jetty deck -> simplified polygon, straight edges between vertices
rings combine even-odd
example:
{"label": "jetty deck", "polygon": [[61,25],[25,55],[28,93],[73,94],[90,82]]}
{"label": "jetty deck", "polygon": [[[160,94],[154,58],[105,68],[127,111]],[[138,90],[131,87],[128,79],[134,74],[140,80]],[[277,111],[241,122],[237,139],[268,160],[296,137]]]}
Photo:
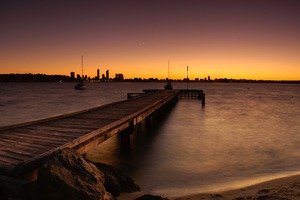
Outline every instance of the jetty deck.
{"label": "jetty deck", "polygon": [[125,129],[135,125],[165,105],[178,99],[179,90],[168,91],[164,90],[153,92],[126,100],[113,103],[83,111],[28,123],[0,128],[0,174],[11,176],[20,176],[26,173],[34,170],[40,167],[47,159],[51,154],[59,149],[66,148],[73,148],[82,154],[86,152],[91,148],[99,144],[109,138]]}

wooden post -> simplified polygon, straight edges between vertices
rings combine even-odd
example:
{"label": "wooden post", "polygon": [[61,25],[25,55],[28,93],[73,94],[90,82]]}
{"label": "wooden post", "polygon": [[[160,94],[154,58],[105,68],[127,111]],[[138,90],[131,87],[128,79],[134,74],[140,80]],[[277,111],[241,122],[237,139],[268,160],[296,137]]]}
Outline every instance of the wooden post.
{"label": "wooden post", "polygon": [[205,93],[202,93],[202,106],[206,105],[205,104]]}
{"label": "wooden post", "polygon": [[134,124],[133,119],[130,123],[130,126],[119,134],[121,134],[121,146],[122,150],[129,151],[130,151],[130,135],[133,134],[134,130]]}
{"label": "wooden post", "polygon": [[130,132],[127,130],[123,130],[125,131],[121,132],[121,139],[120,143],[122,151],[124,151],[129,152],[130,150]]}
{"label": "wooden post", "polygon": [[151,129],[152,128],[154,124],[153,119],[154,121],[153,116],[154,118],[153,114],[150,115],[145,118],[145,125],[148,130],[148,128]]}

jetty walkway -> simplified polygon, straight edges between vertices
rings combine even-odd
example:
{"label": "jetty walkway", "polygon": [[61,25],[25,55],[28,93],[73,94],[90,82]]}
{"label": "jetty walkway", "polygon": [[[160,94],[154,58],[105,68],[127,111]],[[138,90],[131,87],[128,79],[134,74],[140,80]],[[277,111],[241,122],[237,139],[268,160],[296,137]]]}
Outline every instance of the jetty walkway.
{"label": "jetty walkway", "polygon": [[[118,133],[126,129],[131,128],[143,120],[151,118],[159,111],[177,101],[180,96],[188,96],[200,98],[204,94],[202,90],[197,91],[191,90],[189,95],[186,90],[158,90],[152,91],[148,90],[141,94],[135,93],[128,94],[128,99],[112,103],[98,107],[78,112],[26,123],[4,127],[0,127],[0,175],[11,177],[22,178],[25,174],[29,174],[44,164],[52,153],[60,149],[67,148],[72,148],[81,154],[86,153],[90,148],[94,147]],[[130,135],[128,137],[130,140]]]}
{"label": "jetty walkway", "polygon": [[162,91],[141,95],[137,97],[113,103],[79,112],[22,124],[14,126],[4,127],[0,128],[0,174],[11,176],[18,176],[36,169],[40,167],[47,159],[51,154],[59,149],[66,148],[75,148],[79,153],[83,154],[93,147],[125,129],[135,125],[157,110],[170,103],[177,100],[178,96],[178,91],[174,90],[172,91]]}

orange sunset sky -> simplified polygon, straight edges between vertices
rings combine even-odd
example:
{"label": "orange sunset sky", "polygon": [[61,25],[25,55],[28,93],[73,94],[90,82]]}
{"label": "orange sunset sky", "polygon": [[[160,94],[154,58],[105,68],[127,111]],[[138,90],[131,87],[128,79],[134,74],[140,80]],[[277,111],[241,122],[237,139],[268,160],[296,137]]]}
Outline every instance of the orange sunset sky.
{"label": "orange sunset sky", "polygon": [[123,73],[125,78],[132,78],[136,77],[147,78],[153,77],[160,78],[168,78],[168,60],[170,60],[170,78],[181,79],[186,77],[186,66],[189,66],[189,78],[203,78],[209,75],[213,78],[236,78],[278,80],[300,80],[300,1],[296,0],[149,0],[71,0],[0,0],[0,74],[13,73],[37,73],[70,75],[70,71],[81,74],[81,56],[84,55],[84,74],[92,77],[96,76],[96,71],[99,67],[101,75],[109,68],[111,77],[116,73]]}

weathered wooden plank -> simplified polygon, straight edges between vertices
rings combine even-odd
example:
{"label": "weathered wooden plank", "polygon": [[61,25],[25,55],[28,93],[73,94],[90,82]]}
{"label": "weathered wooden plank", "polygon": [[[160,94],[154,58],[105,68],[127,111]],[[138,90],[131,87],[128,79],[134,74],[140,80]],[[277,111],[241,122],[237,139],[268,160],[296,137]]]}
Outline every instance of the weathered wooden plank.
{"label": "weathered wooden plank", "polygon": [[9,144],[12,146],[15,146],[16,148],[25,147],[23,148],[27,148],[31,149],[30,148],[43,151],[46,151],[52,148],[51,146],[48,146],[40,144],[27,143],[22,141],[17,141],[14,139],[12,139],[8,137],[3,137],[3,135],[0,139],[0,140]]}
{"label": "weathered wooden plank", "polygon": [[14,130],[14,131],[9,132],[10,136],[19,136],[23,138],[25,137],[29,139],[29,138],[33,140],[41,141],[45,141],[46,140],[53,143],[60,144],[70,141],[72,139],[60,138],[56,137],[53,135],[46,135],[46,136],[39,133],[36,133],[28,132],[24,130]]}
{"label": "weathered wooden plank", "polygon": [[12,129],[17,128],[21,128],[26,126],[30,126],[38,124],[41,124],[45,122],[49,122],[63,119],[64,118],[75,115],[83,113],[96,111],[101,109],[116,105],[117,104],[128,101],[126,100],[122,100],[120,101],[119,101],[111,103],[104,105],[102,105],[98,107],[90,108],[88,109],[75,112],[62,115],[52,117],[44,119],[33,121],[31,121],[19,124],[15,124],[2,127],[0,127],[0,131]]}
{"label": "weathered wooden plank", "polygon": [[10,158],[0,154],[0,164],[1,162],[0,166],[3,165],[2,163],[7,164],[11,164],[15,165],[19,163],[19,162],[23,160],[18,160]]}
{"label": "weathered wooden plank", "polygon": [[98,127],[87,126],[82,124],[67,124],[60,122],[50,122],[52,123],[48,123],[47,126],[49,127],[53,127],[68,128],[75,128],[79,130],[84,130],[88,129],[93,130],[97,129]]}
{"label": "weathered wooden plank", "polygon": [[6,152],[2,151],[0,151],[0,160],[5,162],[10,163],[16,164],[23,161],[25,160],[17,157],[13,157],[9,156]]}
{"label": "weathered wooden plank", "polygon": [[36,156],[37,154],[42,152],[46,150],[41,150],[39,149],[26,147],[18,145],[12,145],[8,143],[6,143],[0,140],[0,144],[2,148],[0,149],[7,149],[13,152],[17,152],[15,153],[21,152],[25,152],[29,155],[32,156]]}
{"label": "weathered wooden plank", "polygon": [[116,107],[117,108],[112,108],[108,110],[106,109],[102,110],[101,113],[91,115],[89,114],[85,115],[81,115],[73,116],[71,117],[77,117],[87,119],[103,119],[114,116],[116,114],[121,114],[122,110]]}
{"label": "weathered wooden plank", "polygon": [[29,137],[20,136],[12,134],[6,134],[6,136],[5,137],[12,140],[20,141],[25,142],[31,144],[37,144],[48,145],[53,147],[56,146],[61,145],[61,143],[59,143],[51,141],[44,141],[39,139],[31,138],[33,137],[27,138]]}
{"label": "weathered wooden plank", "polygon": [[98,123],[99,121],[106,120],[115,120],[120,119],[120,116],[118,115],[121,115],[120,111],[111,111],[109,115],[101,114],[103,115],[92,116],[94,115],[90,116],[74,116],[70,117],[73,119],[77,119],[83,121],[92,121]]}
{"label": "weathered wooden plank", "polygon": [[[115,120],[115,116],[112,120],[110,117],[108,117],[104,119],[104,118],[101,120],[87,119],[81,119],[79,118],[75,119],[75,117],[73,117],[68,120],[66,120],[59,123],[62,124],[60,123],[64,124],[68,124],[75,127],[79,126],[82,127],[92,127],[96,129],[100,126],[98,124],[104,121],[108,121],[107,122]],[[80,121],[80,123],[78,123],[74,120]]]}
{"label": "weathered wooden plank", "polygon": [[3,155],[10,158],[18,160],[25,160],[30,158],[34,156],[30,155],[29,155],[25,152],[20,152],[12,151],[9,149],[5,148],[1,148],[0,153],[0,155]]}
{"label": "weathered wooden plank", "polygon": [[10,166],[16,162],[7,161],[5,157],[4,156],[4,160],[0,154],[0,169],[4,168],[5,170],[9,164]]}
{"label": "weathered wooden plank", "polygon": [[20,154],[24,154],[30,157],[33,157],[39,154],[48,151],[46,150],[29,149],[29,148],[12,147],[1,143],[2,147],[0,148],[3,150],[7,150],[11,152],[19,153]]}
{"label": "weathered wooden plank", "polygon": [[[79,137],[81,135],[75,135],[67,134],[59,132],[50,131],[37,129],[25,128],[23,130],[22,128],[22,133],[26,133],[26,135],[40,136],[43,137],[52,137],[58,139],[62,139],[71,140]],[[18,131],[17,132],[18,134]]]}
{"label": "weathered wooden plank", "polygon": [[47,124],[43,124],[41,125],[37,125],[26,127],[29,129],[36,129],[40,130],[51,131],[65,134],[69,134],[74,135],[72,134],[79,135],[83,135],[89,132],[93,131],[93,129],[85,129],[69,128],[64,127],[48,126]]}

